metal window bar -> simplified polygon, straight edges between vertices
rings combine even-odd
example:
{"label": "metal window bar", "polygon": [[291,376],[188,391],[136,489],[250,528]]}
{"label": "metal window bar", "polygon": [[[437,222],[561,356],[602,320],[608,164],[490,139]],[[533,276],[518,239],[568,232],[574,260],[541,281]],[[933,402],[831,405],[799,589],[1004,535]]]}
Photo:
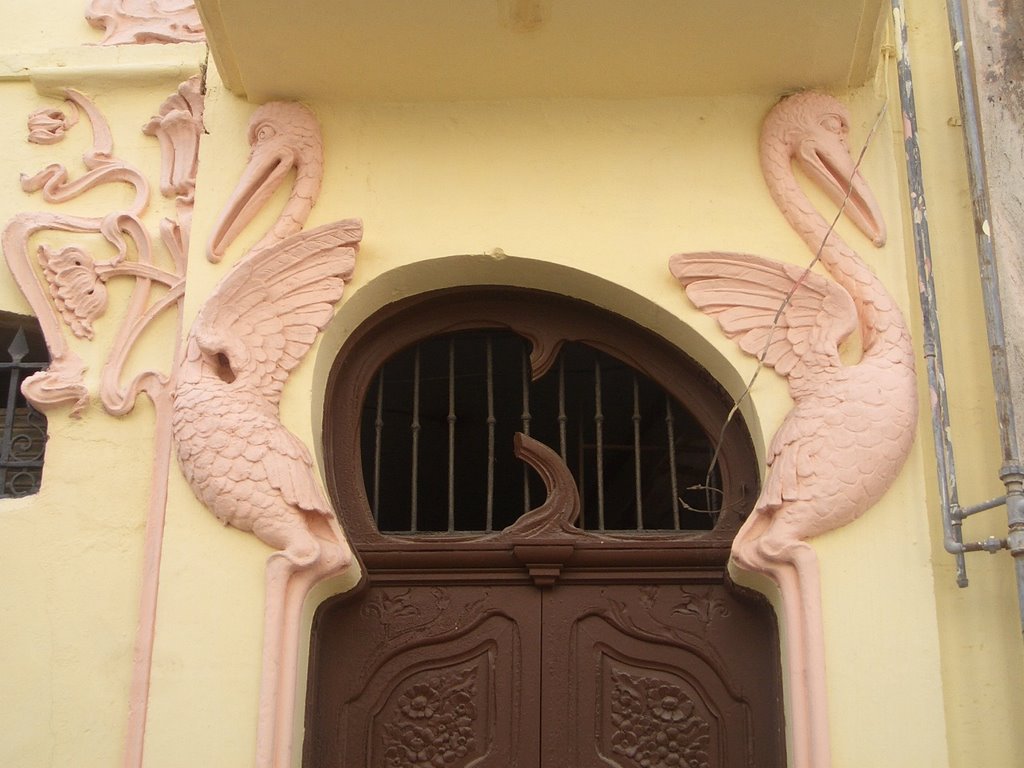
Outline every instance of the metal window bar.
{"label": "metal window bar", "polygon": [[10,363],[0,363],[0,370],[8,370],[8,389],[3,415],[3,431],[0,442],[0,497],[23,496],[38,492],[40,486],[46,438],[46,418],[19,397],[21,383],[27,374],[36,372],[46,367],[46,363],[25,363],[24,358],[29,351],[23,328],[19,329],[9,347]]}
{"label": "metal window bar", "polygon": [[635,373],[632,378],[633,392],[633,413],[632,418],[633,424],[634,454],[636,522],[636,530],[644,530],[642,507],[642,480],[641,457],[641,419],[639,385]]}
{"label": "metal window bar", "polygon": [[448,413],[447,417],[448,433],[448,520],[447,524],[448,532],[454,532],[455,528],[455,427],[457,418],[455,407],[455,346],[454,339],[450,339],[448,350]]}
{"label": "metal window bar", "polygon": [[670,468],[671,503],[673,526],[675,530],[679,530],[681,525],[680,519],[678,479],[674,429],[674,418],[671,397],[666,394],[665,400],[666,418],[665,416],[668,447],[668,453]]}
{"label": "metal window bar", "polygon": [[488,336],[486,342],[486,380],[488,445],[487,468],[486,505],[486,521],[485,530],[490,533],[493,529],[493,508],[495,457],[495,431],[496,421],[494,409],[493,354],[492,337]]}
{"label": "metal window bar", "polygon": [[375,524],[379,524],[380,489],[381,469],[381,459],[384,421],[383,415],[385,366],[382,366],[378,374],[377,389],[377,398],[375,420],[374,475],[373,476],[373,517]]}
{"label": "metal window bar", "polygon": [[594,382],[595,408],[594,419],[596,434],[596,458],[597,508],[598,530],[605,530],[604,507],[603,427],[604,417],[602,407],[602,388],[600,359],[595,356],[594,365]]}
{"label": "metal window bar", "polygon": [[577,423],[577,446],[578,486],[580,499],[581,511],[578,524],[581,530],[586,530],[585,517],[585,513],[587,509],[587,502],[586,487],[587,475],[586,471],[584,431],[584,421],[581,417]]}
{"label": "metal window bar", "polygon": [[410,532],[416,532],[418,523],[418,476],[419,438],[421,427],[419,415],[420,405],[421,351],[417,345],[414,356],[413,397],[413,410],[410,428],[412,437],[410,520]]}
{"label": "metal window bar", "polygon": [[[532,417],[530,410],[529,386],[530,382],[530,370],[528,354],[524,348],[521,354],[521,376],[522,398],[521,429],[526,436],[530,436],[530,425]],[[527,512],[531,509],[529,479],[530,468],[523,462],[523,513]]]}
{"label": "metal window bar", "polygon": [[560,454],[563,460],[567,462],[567,424],[568,418],[566,412],[565,389],[565,356],[560,354],[558,372],[559,372],[558,383],[558,418],[560,449]]}

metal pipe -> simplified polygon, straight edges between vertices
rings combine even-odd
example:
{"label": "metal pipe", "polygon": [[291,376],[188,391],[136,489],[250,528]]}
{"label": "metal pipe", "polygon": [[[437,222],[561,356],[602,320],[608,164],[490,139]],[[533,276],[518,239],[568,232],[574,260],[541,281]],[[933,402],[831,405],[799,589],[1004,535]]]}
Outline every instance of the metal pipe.
{"label": "metal pipe", "polygon": [[987,329],[1003,463],[1019,463],[1019,456],[1006,354],[1006,344],[1001,307],[998,270],[991,231],[991,214],[979,116],[973,69],[968,54],[967,38],[961,0],[948,0],[947,7],[966,156]]}
{"label": "metal pipe", "polygon": [[953,519],[952,510],[959,507],[954,454],[949,435],[949,421],[934,283],[932,277],[931,253],[911,69],[909,57],[907,28],[902,0],[891,0],[897,52],[897,75],[904,130],[904,141],[914,243],[918,277],[924,339],[923,344],[931,401],[932,427],[945,548],[956,557],[956,581],[962,588],[968,585],[964,555],[965,550],[960,521]]}
{"label": "metal pipe", "polygon": [[961,520],[978,513],[1004,505],[1007,497],[1004,495],[967,507],[952,509],[952,518]]}
{"label": "metal pipe", "polygon": [[1024,469],[1021,465],[1008,366],[998,270],[992,233],[989,188],[985,166],[974,72],[968,53],[969,47],[961,0],[947,0],[946,6],[950,31],[959,104],[961,113],[982,289],[1003,465],[999,475],[1006,488],[1006,502],[1009,533],[1006,544],[1014,558],[1022,633],[1024,633]]}

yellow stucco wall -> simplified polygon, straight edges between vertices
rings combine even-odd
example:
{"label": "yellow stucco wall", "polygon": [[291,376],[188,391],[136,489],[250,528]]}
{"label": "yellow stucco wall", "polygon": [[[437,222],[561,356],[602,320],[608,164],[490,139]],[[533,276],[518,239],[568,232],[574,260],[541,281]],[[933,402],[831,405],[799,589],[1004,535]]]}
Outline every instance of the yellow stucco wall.
{"label": "yellow stucco wall", "polygon": [[[645,100],[520,100],[504,102],[313,103],[325,133],[326,165],[322,196],[307,226],[351,216],[363,217],[366,232],[353,279],[333,323],[288,384],[281,410],[285,423],[317,451],[326,371],[347,335],[381,304],[416,292],[457,284],[504,283],[556,290],[605,306],[652,328],[687,350],[737,395],[755,367],[685,296],[666,269],[671,253],[711,249],[745,251],[803,264],[810,256],[774,206],[760,176],[756,142],[762,118],[779,94]],[[1024,764],[1024,745],[1002,735],[1020,728],[1024,679],[1009,557],[970,557],[971,589],[957,590],[940,538],[927,411],[923,407],[919,441],[895,486],[861,521],[815,542],[822,563],[834,766],[1001,768]],[[116,420],[94,404],[79,422],[60,409],[51,413],[44,485],[39,496],[0,502],[0,581],[1,713],[9,736],[0,740],[0,766],[106,766],[118,763],[123,746],[153,442],[153,411],[144,398],[133,414]],[[175,466],[171,467],[146,753],[148,768],[252,764],[261,648],[264,546],[251,535],[222,527],[195,499]],[[138,130],[176,85],[166,72],[197,70],[206,53],[201,45],[102,49],[80,46],[100,36],[81,21],[80,3],[67,0],[31,10],[0,32],[0,49],[10,51],[0,84],[0,133],[8,150],[0,160],[0,222],[25,210],[61,210],[94,217],[125,201],[112,190],[57,207],[21,192],[17,175],[61,160],[77,175],[89,132],[80,126],[61,144],[46,148],[25,143],[25,116],[35,108],[59,103],[42,96],[60,77],[42,69],[48,47],[58,51],[73,84],[95,98],[113,126],[116,153],[141,167],[154,182],[151,234],[169,206],[155,190],[160,158],[155,141]],[[942,4],[910,4],[916,85],[933,244],[963,500],[969,503],[999,493],[996,441],[959,130],[946,123],[956,109]],[[853,111],[852,143],[858,147],[887,96],[890,110],[862,166],[889,222],[889,244],[877,251],[845,221],[838,229],[867,259],[912,319],[917,313],[912,245],[901,224],[906,200],[897,92],[881,79],[838,95]],[[211,67],[184,315],[188,323],[228,265],[208,265],[202,245],[246,161],[245,127],[254,107],[229,93]],[[759,377],[745,412],[761,452],[791,404],[783,380],[768,371]],[[97,327],[97,341],[77,343],[94,387],[127,293],[122,289]],[[282,193],[230,250],[225,262],[234,262],[276,216]],[[163,323],[146,338],[154,365],[170,354],[174,323]],[[28,311],[4,267],[0,267],[0,308]],[[998,510],[971,522],[969,530],[1000,535],[1006,522]],[[115,86],[102,67],[133,66],[139,87]],[[352,578],[319,591],[322,596],[351,584]],[[43,73],[25,80],[24,67]]]}

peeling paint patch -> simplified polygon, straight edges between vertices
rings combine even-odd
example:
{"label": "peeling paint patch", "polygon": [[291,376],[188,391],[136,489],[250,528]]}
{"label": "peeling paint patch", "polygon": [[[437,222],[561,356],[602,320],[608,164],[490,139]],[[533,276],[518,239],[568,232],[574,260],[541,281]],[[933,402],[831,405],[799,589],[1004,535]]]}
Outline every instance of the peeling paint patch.
{"label": "peeling paint patch", "polygon": [[985,89],[988,101],[1003,108],[1019,122],[1024,121],[1024,19],[1021,14],[1018,0],[989,0],[987,12],[975,8],[975,24],[982,20],[987,27],[983,34],[987,43],[981,51],[976,44],[975,55],[979,61],[983,82],[992,87]]}

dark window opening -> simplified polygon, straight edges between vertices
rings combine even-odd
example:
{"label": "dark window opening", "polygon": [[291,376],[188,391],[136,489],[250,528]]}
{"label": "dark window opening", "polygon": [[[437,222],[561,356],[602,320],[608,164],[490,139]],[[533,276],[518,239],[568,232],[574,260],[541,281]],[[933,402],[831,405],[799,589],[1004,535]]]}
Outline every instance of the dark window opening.
{"label": "dark window opening", "polygon": [[21,392],[21,383],[34,373],[47,367],[49,359],[41,331],[33,318],[0,314],[0,439],[0,498],[24,496],[37,493],[40,487],[47,434],[45,417],[27,402]]}
{"label": "dark window opening", "polygon": [[706,483],[714,444],[689,411],[654,381],[617,358],[579,342],[565,342],[551,368],[538,381],[530,381],[529,342],[510,330],[465,330],[428,338],[399,352],[381,367],[364,395],[360,434],[364,484],[378,530],[389,533],[498,531],[508,526],[526,511],[542,504],[546,494],[540,478],[512,453],[513,433],[523,431],[560,453],[576,480],[582,504],[581,529],[612,531],[706,531],[714,528],[720,507],[722,479],[716,470]]}

